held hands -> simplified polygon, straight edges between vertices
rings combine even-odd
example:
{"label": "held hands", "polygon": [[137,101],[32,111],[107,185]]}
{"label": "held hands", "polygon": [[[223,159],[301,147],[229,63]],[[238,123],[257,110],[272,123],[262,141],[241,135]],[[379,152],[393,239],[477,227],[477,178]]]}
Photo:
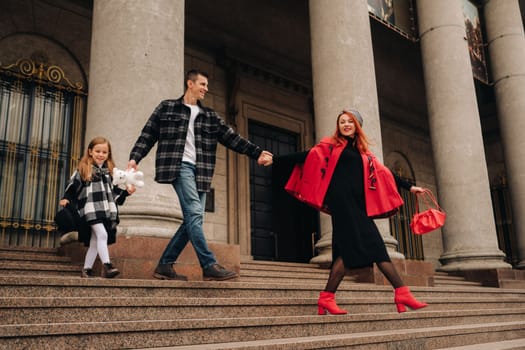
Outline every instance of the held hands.
{"label": "held hands", "polygon": [[[138,169],[137,164],[135,160],[132,159],[128,161],[127,170],[132,170],[137,171]],[[127,185],[127,187],[126,189],[129,195],[133,194],[136,190],[136,187],[133,185]]]}
{"label": "held hands", "polygon": [[69,205],[69,200],[67,199],[62,199],[59,201],[59,205],[62,207],[66,207],[67,205],[68,203]]}
{"label": "held hands", "polygon": [[257,161],[258,165],[270,166],[273,162],[273,154],[265,150],[263,150],[259,157]]}
{"label": "held hands", "polygon": [[131,159],[128,163],[127,170],[133,169],[133,170],[137,171],[137,162],[136,164],[135,160]]}

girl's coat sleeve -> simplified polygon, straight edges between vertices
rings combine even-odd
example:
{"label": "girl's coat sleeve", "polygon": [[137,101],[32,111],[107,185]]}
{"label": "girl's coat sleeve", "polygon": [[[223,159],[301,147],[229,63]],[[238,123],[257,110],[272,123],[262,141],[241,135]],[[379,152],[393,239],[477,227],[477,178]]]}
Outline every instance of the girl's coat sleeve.
{"label": "girl's coat sleeve", "polygon": [[63,198],[69,200],[70,202],[79,200],[78,199],[78,195],[80,194],[83,184],[83,182],[78,171],[75,171],[71,177],[67,186],[66,187],[65,192]]}
{"label": "girl's coat sleeve", "polygon": [[127,191],[128,190],[123,190],[117,186],[113,186],[112,192],[113,190],[113,196],[116,204],[119,205],[119,206],[124,204],[125,200],[129,194]]}

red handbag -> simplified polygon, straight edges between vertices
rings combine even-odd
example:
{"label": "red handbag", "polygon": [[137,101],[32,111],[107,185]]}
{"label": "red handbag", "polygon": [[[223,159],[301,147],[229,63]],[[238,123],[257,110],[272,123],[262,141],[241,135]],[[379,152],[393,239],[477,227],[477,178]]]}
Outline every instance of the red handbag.
{"label": "red handbag", "polygon": [[[416,193],[416,211],[411,221],[410,226],[412,230],[415,234],[424,234],[432,231],[441,227],[445,224],[446,214],[438,204],[434,196],[430,190],[425,190],[424,192]],[[429,209],[419,213],[419,208],[417,195],[420,195],[426,205]]]}

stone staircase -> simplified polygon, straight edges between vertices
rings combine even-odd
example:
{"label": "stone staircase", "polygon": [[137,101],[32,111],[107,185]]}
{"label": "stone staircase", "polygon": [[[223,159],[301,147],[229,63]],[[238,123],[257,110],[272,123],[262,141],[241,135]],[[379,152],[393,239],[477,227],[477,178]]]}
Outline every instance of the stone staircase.
{"label": "stone staircase", "polygon": [[439,287],[444,287],[467,286],[476,286],[481,287],[483,283],[472,281],[467,281],[464,277],[451,275],[443,272],[435,272],[434,277],[434,286]]}
{"label": "stone staircase", "polygon": [[316,297],[326,281],[328,272],[307,264],[245,261],[241,263],[241,277],[236,281],[222,282],[113,279],[79,279],[80,267],[57,255],[55,250],[0,248],[0,349],[254,349],[296,349],[423,350],[427,349],[454,350],[480,350],[525,349],[525,289],[511,289],[491,288],[455,282],[435,287],[412,287],[414,294],[431,305],[427,308],[402,314],[396,313],[391,287],[345,281],[337,293],[338,303],[349,311],[349,315],[333,316],[317,316]]}

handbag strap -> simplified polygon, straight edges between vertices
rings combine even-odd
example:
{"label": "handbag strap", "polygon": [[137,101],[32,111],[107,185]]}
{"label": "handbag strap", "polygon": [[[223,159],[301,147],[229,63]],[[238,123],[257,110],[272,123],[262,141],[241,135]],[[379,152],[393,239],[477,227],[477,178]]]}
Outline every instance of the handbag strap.
{"label": "handbag strap", "polygon": [[443,210],[439,205],[435,197],[432,192],[428,189],[426,189],[422,192],[420,192],[416,193],[416,213],[419,213],[419,201],[417,200],[417,196],[421,196],[421,197],[424,202],[429,208],[433,206],[440,211],[443,212]]}

